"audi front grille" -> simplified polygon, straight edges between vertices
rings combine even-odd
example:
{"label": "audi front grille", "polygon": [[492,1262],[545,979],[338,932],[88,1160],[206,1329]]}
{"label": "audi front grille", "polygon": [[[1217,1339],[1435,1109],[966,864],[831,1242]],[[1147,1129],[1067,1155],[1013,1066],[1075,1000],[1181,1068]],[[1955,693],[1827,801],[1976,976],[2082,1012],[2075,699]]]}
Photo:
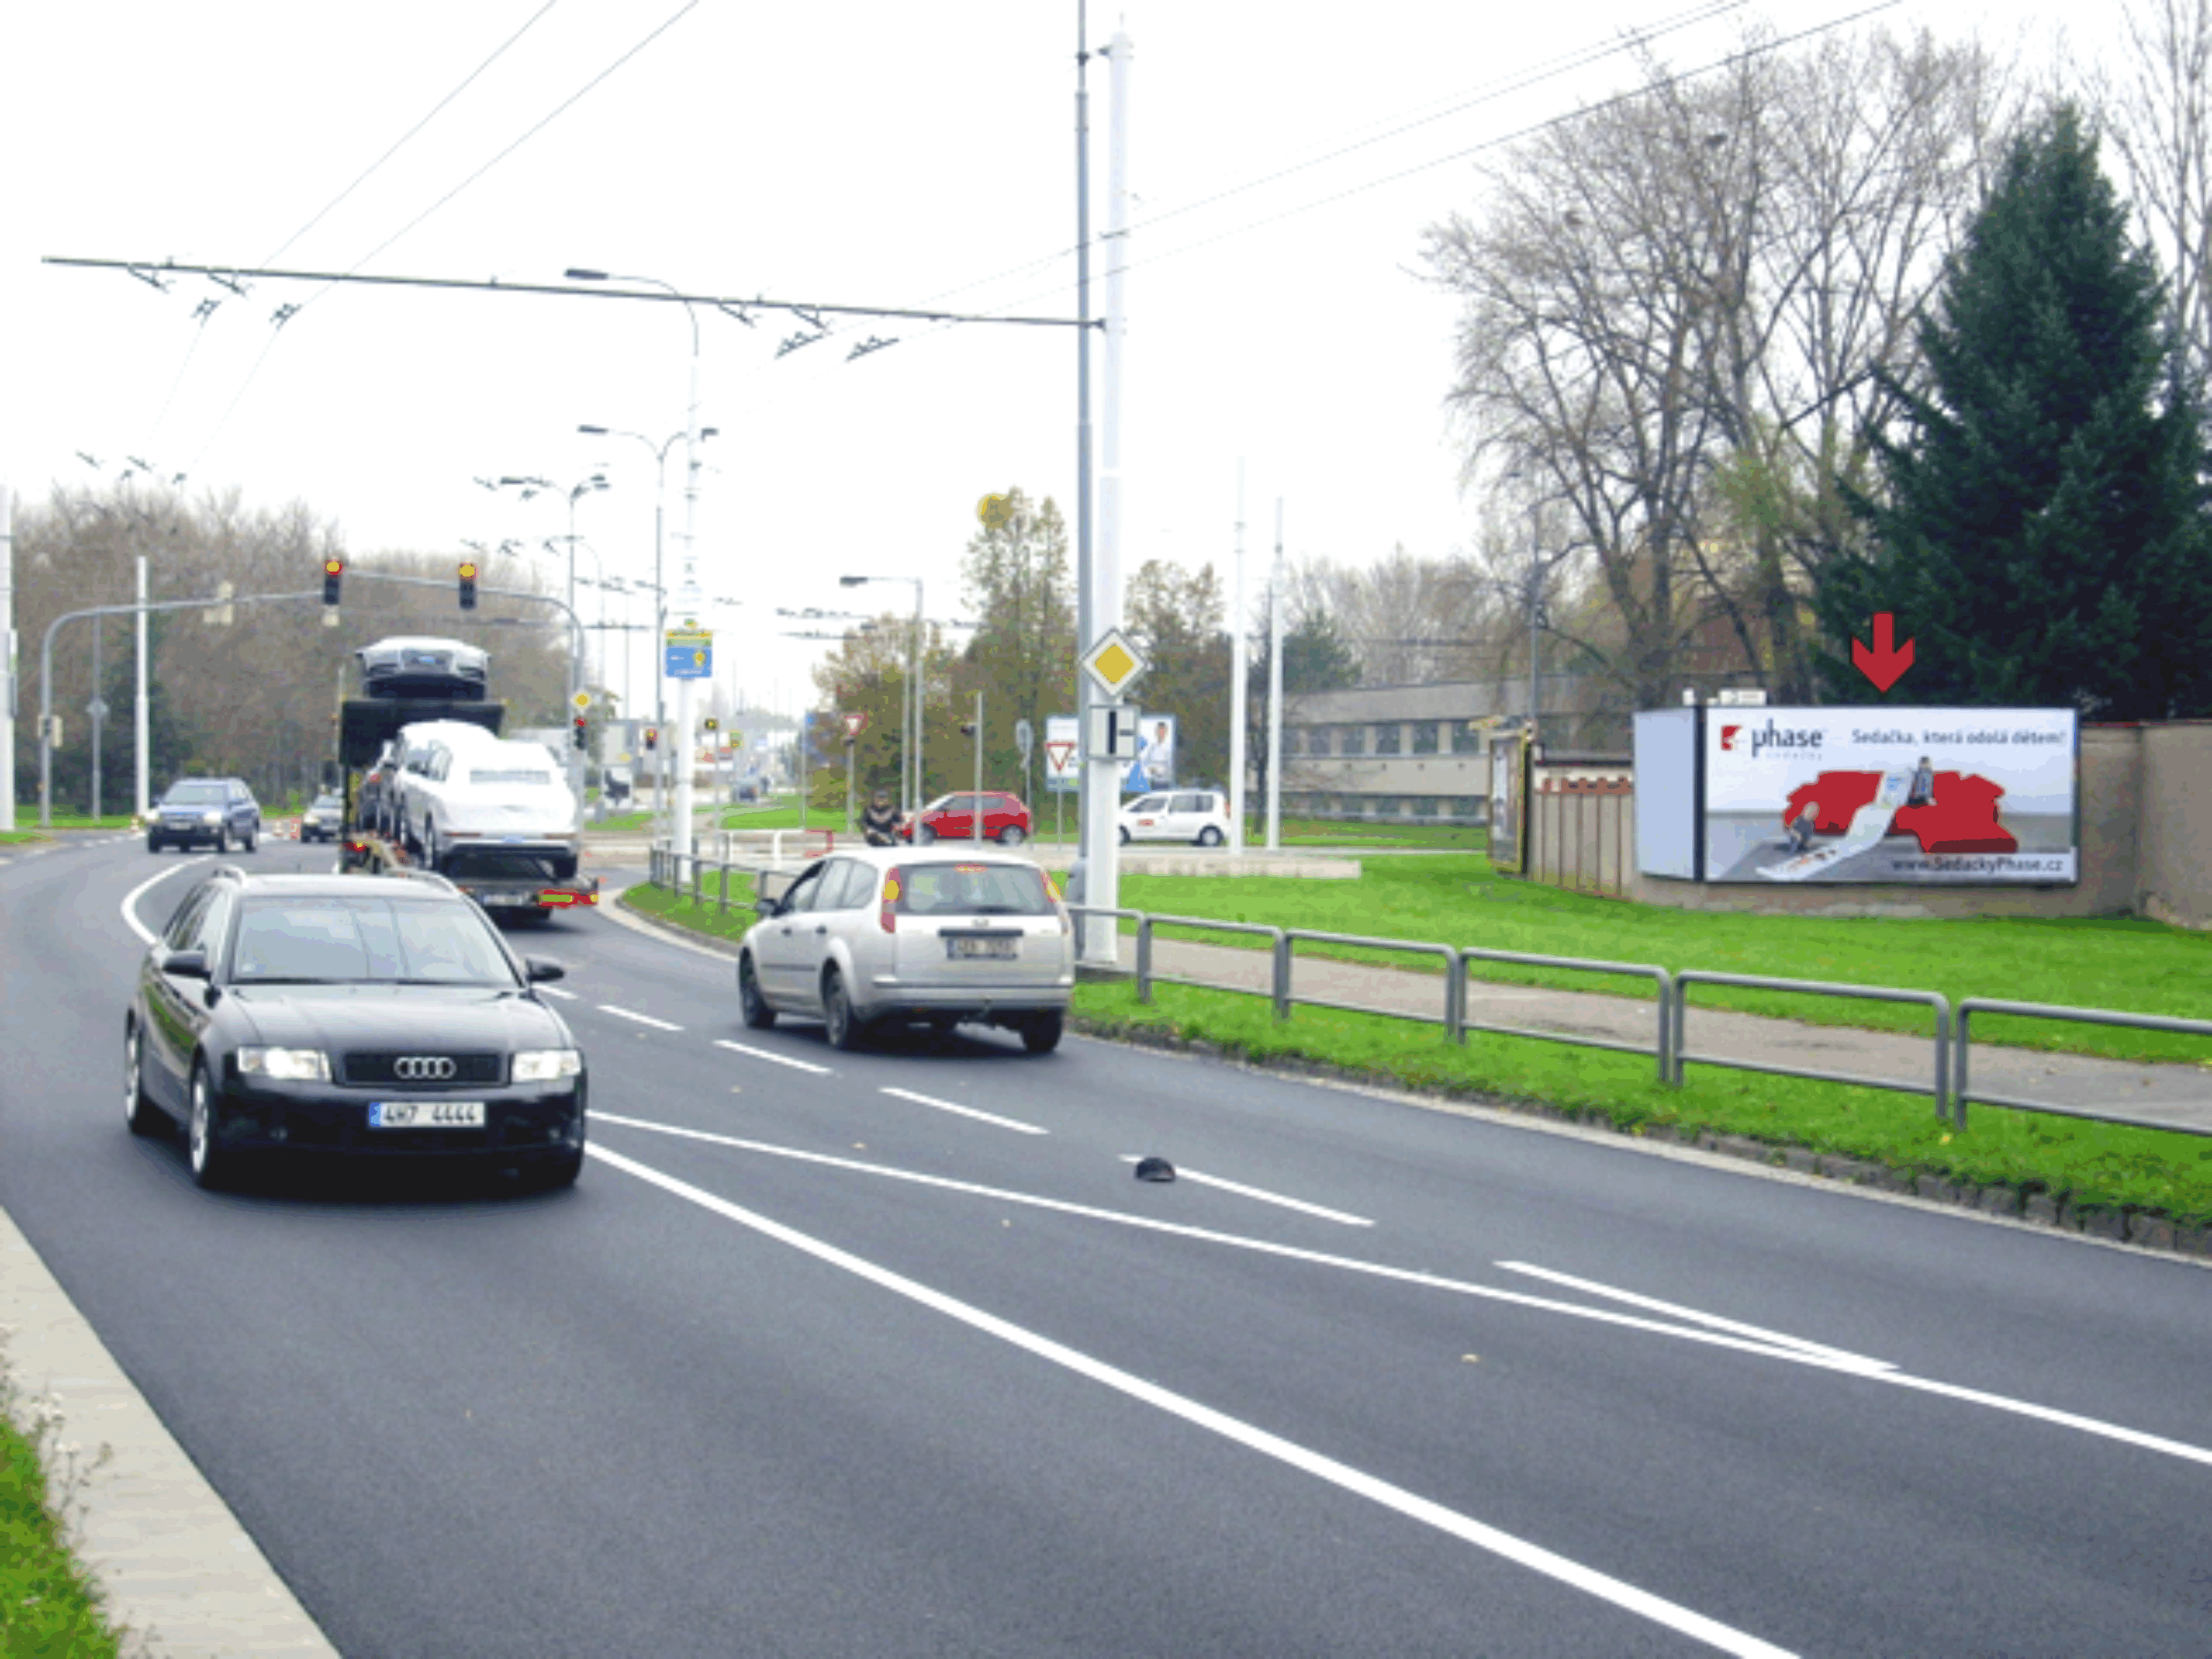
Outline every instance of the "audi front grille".
{"label": "audi front grille", "polygon": [[428,1051],[346,1053],[342,1060],[342,1080],[348,1085],[430,1089],[502,1085],[506,1079],[506,1056],[499,1053],[442,1054]]}

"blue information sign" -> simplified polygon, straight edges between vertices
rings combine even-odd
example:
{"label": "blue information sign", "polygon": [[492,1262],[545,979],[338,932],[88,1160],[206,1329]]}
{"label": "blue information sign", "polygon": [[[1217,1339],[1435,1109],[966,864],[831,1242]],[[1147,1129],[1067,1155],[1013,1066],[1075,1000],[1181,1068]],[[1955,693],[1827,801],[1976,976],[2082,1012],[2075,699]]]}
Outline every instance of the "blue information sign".
{"label": "blue information sign", "polygon": [[665,672],[667,677],[678,678],[712,678],[712,641],[710,634],[702,632],[690,635],[670,634],[665,641]]}

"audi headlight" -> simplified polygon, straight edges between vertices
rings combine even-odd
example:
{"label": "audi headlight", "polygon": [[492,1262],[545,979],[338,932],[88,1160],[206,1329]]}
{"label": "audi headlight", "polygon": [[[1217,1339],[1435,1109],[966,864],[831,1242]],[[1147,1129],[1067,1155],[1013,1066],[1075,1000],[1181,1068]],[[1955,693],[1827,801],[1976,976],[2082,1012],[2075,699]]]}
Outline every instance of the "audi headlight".
{"label": "audi headlight", "polygon": [[514,1055],[511,1079],[515,1083],[543,1082],[578,1076],[583,1069],[580,1051],[571,1048],[520,1051]]}
{"label": "audi headlight", "polygon": [[236,1051],[239,1070],[244,1074],[290,1081],[329,1081],[330,1073],[326,1054],[320,1050],[264,1047],[244,1047]]}
{"label": "audi headlight", "polygon": [[202,813],[203,822],[210,824],[219,824],[222,820],[222,814],[218,811],[208,811]]}

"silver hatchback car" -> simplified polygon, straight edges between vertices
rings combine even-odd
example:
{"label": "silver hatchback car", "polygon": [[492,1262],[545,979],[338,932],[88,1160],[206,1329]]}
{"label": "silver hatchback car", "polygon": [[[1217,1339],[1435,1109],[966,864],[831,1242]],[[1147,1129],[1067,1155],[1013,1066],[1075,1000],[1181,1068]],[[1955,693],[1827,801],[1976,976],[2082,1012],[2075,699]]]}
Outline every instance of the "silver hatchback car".
{"label": "silver hatchback car", "polygon": [[821,859],[801,871],[779,897],[758,902],[760,918],[742,939],[736,973],[743,1018],[749,1026],[765,1030],[781,1014],[821,1018],[832,1045],[849,1050],[877,1025],[922,1023],[944,1031],[963,1021],[994,1024],[1018,1032],[1030,1053],[1048,1053],[1060,1042],[1075,978],[1073,934],[1065,906],[1042,869],[1017,854],[942,848],[854,849]]}

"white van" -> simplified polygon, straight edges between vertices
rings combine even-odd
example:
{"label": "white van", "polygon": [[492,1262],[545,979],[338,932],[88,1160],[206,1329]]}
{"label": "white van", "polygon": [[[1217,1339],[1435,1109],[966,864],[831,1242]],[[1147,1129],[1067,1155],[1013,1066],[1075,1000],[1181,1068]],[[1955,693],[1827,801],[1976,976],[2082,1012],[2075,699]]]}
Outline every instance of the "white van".
{"label": "white van", "polygon": [[1119,815],[1119,840],[1125,844],[1136,841],[1159,841],[1190,843],[1204,847],[1219,846],[1228,839],[1230,826],[1226,798],[1217,791],[1176,790],[1144,795],[1122,807]]}

